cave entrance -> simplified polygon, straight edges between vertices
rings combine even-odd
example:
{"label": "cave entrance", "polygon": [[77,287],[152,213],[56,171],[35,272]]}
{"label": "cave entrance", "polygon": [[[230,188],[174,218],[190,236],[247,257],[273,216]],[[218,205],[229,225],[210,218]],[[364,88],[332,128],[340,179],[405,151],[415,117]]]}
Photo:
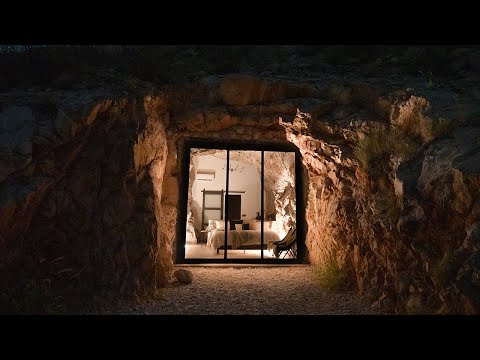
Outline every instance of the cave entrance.
{"label": "cave entrance", "polygon": [[186,141],[183,153],[181,184],[180,208],[177,235],[176,259],[178,263],[232,262],[243,263],[297,263],[304,258],[304,213],[300,155],[297,147],[286,144],[250,144],[230,142],[213,142],[197,140]]}

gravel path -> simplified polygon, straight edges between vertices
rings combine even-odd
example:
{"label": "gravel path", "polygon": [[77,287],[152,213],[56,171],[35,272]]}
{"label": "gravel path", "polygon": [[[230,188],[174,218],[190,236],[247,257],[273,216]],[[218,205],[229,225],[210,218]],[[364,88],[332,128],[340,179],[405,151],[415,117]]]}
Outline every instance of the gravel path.
{"label": "gravel path", "polygon": [[160,299],[126,307],[122,306],[123,310],[110,311],[102,313],[131,314],[180,315],[190,314],[199,315],[287,315],[356,314],[375,314],[367,302],[359,298],[357,293],[350,291],[334,293],[323,292],[315,278],[312,268],[305,266],[285,267],[185,267],[193,272],[193,283],[186,285],[175,282],[163,289]]}

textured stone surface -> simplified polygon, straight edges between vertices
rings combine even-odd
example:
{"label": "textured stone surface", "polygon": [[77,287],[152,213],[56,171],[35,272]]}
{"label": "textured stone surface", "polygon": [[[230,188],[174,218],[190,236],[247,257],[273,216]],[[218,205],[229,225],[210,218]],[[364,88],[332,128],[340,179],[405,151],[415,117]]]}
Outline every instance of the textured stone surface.
{"label": "textured stone surface", "polygon": [[[423,290],[423,297],[434,297],[438,295],[444,309],[454,312],[478,313],[480,309],[480,287],[478,282],[479,270],[475,260],[478,249],[478,221],[480,214],[477,203],[480,195],[480,141],[480,127],[461,127],[452,133],[451,137],[440,139],[432,142],[413,159],[413,164],[406,164],[400,167],[396,177],[403,179],[402,186],[404,202],[417,203],[415,209],[404,207],[401,219],[408,217],[418,217],[415,213],[423,212],[420,230],[412,234],[399,232],[398,237],[404,242],[409,241],[414,254],[419,260],[418,278],[421,279],[417,286]],[[454,253],[449,271],[449,285],[439,284],[434,267],[446,250]],[[409,240],[404,239],[408,235],[412,236]],[[435,285],[431,288],[430,281]]]}
{"label": "textured stone surface", "polygon": [[[463,258],[452,259],[453,269],[440,261],[444,254],[459,247],[465,236],[465,228],[479,219],[478,206],[472,205],[478,198],[479,189],[478,170],[480,147],[478,127],[460,128],[449,138],[440,139],[421,148],[416,158],[409,162],[393,168],[388,187],[396,194],[401,213],[398,219],[393,218],[383,209],[381,191],[375,189],[377,179],[370,179],[357,167],[351,146],[366,133],[382,124],[381,118],[354,108],[366,99],[346,96],[338,100],[344,106],[333,109],[333,117],[339,120],[334,122],[322,120],[308,112],[298,111],[293,122],[281,122],[287,133],[287,138],[299,147],[308,173],[308,193],[306,215],[308,229],[306,241],[311,262],[320,264],[331,258],[351,273],[360,292],[369,294],[378,306],[386,306],[401,312],[478,312],[479,288],[475,286],[478,273],[474,259],[476,248],[463,246]],[[405,132],[418,136],[424,141],[430,140],[432,136],[430,120],[422,112],[428,103],[424,100],[411,98],[406,101],[394,101],[390,107],[388,122],[383,120],[384,125],[400,128]],[[342,119],[350,116],[347,111],[355,111],[356,120],[347,125]],[[381,115],[384,109],[373,108],[377,115]],[[471,243],[470,237],[463,243]]]}
{"label": "textured stone surface", "polygon": [[[171,276],[175,246],[181,172],[180,153],[185,139],[194,137],[250,142],[293,143],[300,149],[305,175],[305,193],[308,260],[319,265],[332,258],[347,272],[361,293],[368,294],[378,307],[386,306],[396,311],[478,312],[478,244],[473,226],[480,221],[479,126],[461,127],[449,137],[433,140],[433,117],[452,115],[452,100],[431,90],[419,94],[405,84],[392,86],[366,82],[322,81],[311,83],[233,75],[207,78],[186,86],[172,86],[127,98],[105,88],[43,93],[37,96],[24,93],[2,94],[0,115],[0,262],[3,266],[0,286],[13,286],[20,276],[31,276],[40,262],[57,260],[53,271],[69,274],[68,281],[57,286],[82,288],[89,293],[101,293],[107,289],[125,294],[152,294],[157,287],[166,285]],[[386,212],[379,186],[380,179],[371,179],[359,167],[353,152],[354,146],[372,130],[390,127],[415,136],[424,144],[412,160],[391,159],[390,171],[383,180],[395,196],[401,212],[397,219]],[[447,251],[454,253],[449,271],[455,274],[445,283],[438,280],[438,264]],[[279,197],[276,209],[288,209],[289,205]],[[22,274],[7,268],[20,264]],[[287,184],[278,193],[292,191],[292,186]]]}
{"label": "textured stone surface", "polygon": [[[35,272],[35,268],[41,261],[59,258],[58,266],[67,270],[72,279],[71,286],[81,289],[90,287],[93,292],[105,288],[124,293],[150,293],[152,286],[165,284],[172,261],[168,253],[168,244],[161,255],[158,250],[161,243],[157,228],[160,209],[155,209],[155,198],[162,194],[153,188],[160,188],[166,160],[166,138],[158,104],[151,98],[143,101],[105,100],[95,105],[72,104],[68,98],[57,102],[56,118],[48,120],[59,125],[49,135],[57,141],[34,148],[34,160],[25,168],[19,169],[2,183],[0,208],[1,218],[2,259],[9,266],[23,258],[25,271]],[[30,122],[32,135],[37,133],[40,119],[44,122],[54,112],[46,113],[37,109],[36,119]],[[14,106],[14,111],[7,108],[5,112],[13,117],[19,111]],[[17,278],[1,279],[10,282],[7,286],[13,287]],[[37,108],[32,104],[32,114]]]}

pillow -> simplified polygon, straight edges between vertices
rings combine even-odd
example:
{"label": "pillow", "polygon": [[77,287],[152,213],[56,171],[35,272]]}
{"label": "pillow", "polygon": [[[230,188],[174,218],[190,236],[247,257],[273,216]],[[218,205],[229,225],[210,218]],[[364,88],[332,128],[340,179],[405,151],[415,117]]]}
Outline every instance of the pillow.
{"label": "pillow", "polygon": [[243,224],[235,224],[235,230],[237,231],[241,231],[243,227]]}
{"label": "pillow", "polygon": [[[261,221],[252,220],[249,224],[249,229],[252,230],[261,230]],[[272,221],[264,221],[263,227],[264,231],[268,231],[272,230]]]}
{"label": "pillow", "polygon": [[249,224],[249,229],[252,230],[260,230],[261,228],[261,223],[260,221],[252,220],[251,220]]}
{"label": "pillow", "polygon": [[216,229],[216,224],[215,220],[208,220],[208,227],[211,231],[212,230]]}
{"label": "pillow", "polygon": [[272,221],[264,221],[264,231],[268,231],[272,229]]}
{"label": "pillow", "polygon": [[216,220],[215,223],[216,225],[216,229],[219,230],[220,230],[224,231],[225,229],[225,221],[223,220]]}
{"label": "pillow", "polygon": [[230,230],[234,230],[236,229],[235,225],[238,224],[242,224],[243,222],[243,220],[230,220]]}
{"label": "pillow", "polygon": [[249,225],[247,222],[246,224],[242,224],[242,230],[249,230]]}

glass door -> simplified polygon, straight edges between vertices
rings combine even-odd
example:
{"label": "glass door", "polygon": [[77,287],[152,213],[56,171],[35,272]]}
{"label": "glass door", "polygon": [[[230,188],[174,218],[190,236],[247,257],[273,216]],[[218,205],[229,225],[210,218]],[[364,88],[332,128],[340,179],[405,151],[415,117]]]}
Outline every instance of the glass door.
{"label": "glass door", "polygon": [[296,209],[295,156],[295,152],[268,151],[264,151],[264,209],[265,219],[264,223],[265,235],[265,240],[268,250],[264,255],[265,258],[283,259],[293,259],[297,258],[296,245]]}
{"label": "glass door", "polygon": [[224,198],[226,182],[226,175],[223,167],[227,157],[227,151],[219,149],[190,148],[190,156],[188,194],[186,234],[185,253],[185,259],[215,259],[220,257],[216,250],[223,244],[222,227],[224,223]]}
{"label": "glass door", "polygon": [[228,223],[227,242],[227,250],[224,257],[226,259],[260,259],[262,247],[261,234],[261,220],[260,216],[261,212],[261,151],[229,150],[229,155],[224,168],[227,173],[227,191],[225,199],[225,209],[226,227]]}
{"label": "glass door", "polygon": [[227,260],[297,259],[296,233],[297,215],[295,160],[295,151],[230,150],[203,148],[190,148],[190,155],[186,225],[185,259],[217,260],[219,262]]}

